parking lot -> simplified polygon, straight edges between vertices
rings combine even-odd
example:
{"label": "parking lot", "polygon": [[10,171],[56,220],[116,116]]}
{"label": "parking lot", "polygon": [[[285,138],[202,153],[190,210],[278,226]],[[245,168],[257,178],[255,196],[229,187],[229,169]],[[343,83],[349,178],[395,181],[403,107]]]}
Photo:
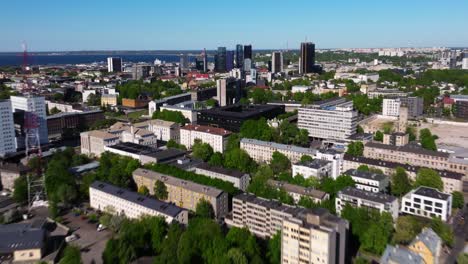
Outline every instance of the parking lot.
{"label": "parking lot", "polygon": [[82,263],[102,263],[102,253],[108,240],[111,236],[111,234],[108,230],[104,230],[100,232],[97,231],[97,223],[89,223],[87,219],[84,219],[80,216],[76,216],[70,212],[63,217],[64,223],[70,228],[73,233],[78,235],[79,239],[69,243],[78,246],[81,250]]}

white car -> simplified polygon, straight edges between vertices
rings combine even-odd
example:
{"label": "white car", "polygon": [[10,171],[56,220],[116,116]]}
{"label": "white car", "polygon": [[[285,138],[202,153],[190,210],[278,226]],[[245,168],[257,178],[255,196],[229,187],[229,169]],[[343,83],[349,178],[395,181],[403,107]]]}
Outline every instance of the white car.
{"label": "white car", "polygon": [[76,240],[80,238],[79,237],[77,234],[72,234],[72,235],[65,237],[65,241],[68,243]]}
{"label": "white car", "polygon": [[97,228],[97,231],[100,232],[107,229],[107,227],[101,224],[99,224]]}

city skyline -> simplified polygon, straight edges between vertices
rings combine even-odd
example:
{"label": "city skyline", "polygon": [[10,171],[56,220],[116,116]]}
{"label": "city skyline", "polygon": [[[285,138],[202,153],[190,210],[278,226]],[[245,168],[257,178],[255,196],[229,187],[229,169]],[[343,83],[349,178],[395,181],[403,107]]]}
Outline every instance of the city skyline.
{"label": "city skyline", "polygon": [[[175,3],[153,3],[149,1],[140,2],[138,6],[131,3],[117,2],[109,2],[67,3],[53,0],[37,2],[27,0],[28,4],[10,1],[3,4],[4,14],[0,19],[2,25],[8,25],[3,29],[5,38],[0,45],[0,52],[17,52],[22,50],[21,43],[25,41],[30,51],[130,50],[196,50],[206,48],[211,51],[222,45],[233,51],[237,43],[252,44],[254,49],[299,49],[300,42],[309,41],[315,42],[318,49],[334,48],[407,47],[460,47],[467,46],[468,36],[463,34],[463,26],[468,24],[468,17],[462,12],[468,8],[468,2],[454,0],[451,5],[441,5],[439,1],[423,1],[404,2],[400,0],[383,2],[365,1],[354,3],[336,0],[331,3],[310,3],[306,1],[294,1],[294,5],[275,1],[266,3],[258,2],[238,1],[235,6],[209,0],[196,2],[182,1]],[[250,13],[252,18],[244,19]]]}

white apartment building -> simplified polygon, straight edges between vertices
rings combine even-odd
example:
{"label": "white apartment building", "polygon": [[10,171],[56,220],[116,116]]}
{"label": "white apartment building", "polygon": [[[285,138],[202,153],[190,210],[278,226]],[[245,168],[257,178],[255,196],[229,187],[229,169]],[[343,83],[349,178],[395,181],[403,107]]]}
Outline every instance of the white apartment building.
{"label": "white apartment building", "polygon": [[160,111],[165,111],[163,110],[171,111],[180,112],[185,118],[189,120],[190,123],[196,123],[197,121],[197,112],[195,108],[195,102],[191,101],[186,101],[188,102],[184,102],[173,105],[166,105],[160,106]]}
{"label": "white apartment building", "polygon": [[111,146],[117,144],[121,142],[120,135],[118,135],[99,130],[95,130],[93,131],[83,132],[80,134],[81,148],[81,153],[86,155],[91,156],[99,157],[102,153],[106,151],[105,148],[107,146]]}
{"label": "white apartment building", "polygon": [[16,148],[15,131],[14,125],[13,114],[10,100],[0,100],[0,157],[5,157],[7,154],[16,152]]}
{"label": "white apartment building", "polygon": [[159,140],[167,142],[167,141],[172,140],[176,141],[178,143],[180,140],[180,126],[178,123],[174,122],[156,119],[152,119],[154,120],[150,120],[143,122],[134,124],[135,127],[139,128],[143,128],[148,130],[152,132],[157,138]]}
{"label": "white apartment building", "polygon": [[301,157],[304,155],[314,157],[317,152],[317,149],[299,147],[297,146],[281,144],[277,143],[258,140],[254,139],[242,138],[240,142],[240,148],[246,151],[249,156],[257,162],[268,163],[271,161],[273,153],[277,151],[281,153],[287,157],[293,163],[300,161]]}
{"label": "white apartment building", "polygon": [[292,175],[295,176],[299,174],[306,178],[306,179],[312,177],[316,178],[321,179],[325,177],[331,177],[332,167],[332,162],[330,161],[318,159],[313,159],[315,160],[304,162],[299,162],[292,165]]}
{"label": "white apartment building", "polygon": [[316,159],[325,160],[331,162],[331,171],[330,176],[335,179],[339,176],[340,176],[342,172],[342,168],[344,157],[344,153],[333,149],[327,149],[323,150],[319,150],[316,154]]}
{"label": "white apartment building", "polygon": [[246,191],[248,186],[250,182],[250,175],[236,170],[219,167],[212,166],[207,163],[201,163],[195,167],[195,173],[218,179],[225,181],[230,182],[237,188],[243,191]]}
{"label": "white apartment building", "polygon": [[401,104],[401,100],[399,99],[395,99],[385,98],[387,99],[383,99],[382,108],[382,115],[385,116],[391,116],[398,117]]}
{"label": "white apartment building", "polygon": [[420,187],[406,194],[402,199],[401,212],[408,214],[416,215],[427,218],[439,217],[443,221],[447,221],[451,214],[452,204],[452,195],[435,190],[437,189],[421,186]]}
{"label": "white apartment building", "polygon": [[358,111],[354,110],[352,101],[348,101],[344,98],[339,98],[337,99],[332,99],[305,106],[300,107],[298,111],[298,128],[305,129],[309,132],[309,137],[322,139],[343,140],[348,138],[357,132]]}
{"label": "white apartment building", "polygon": [[205,143],[209,144],[213,149],[216,152],[224,153],[226,146],[228,138],[231,134],[231,132],[225,129],[207,126],[197,125],[186,125],[180,129],[180,144],[185,145],[189,149],[191,149],[196,139],[198,139]]}
{"label": "white apartment building", "polygon": [[466,57],[462,59],[462,69],[468,70],[468,57]]}
{"label": "white apartment building", "polygon": [[352,187],[347,187],[338,192],[335,203],[336,207],[336,211],[338,215],[341,215],[341,212],[346,205],[348,204],[354,207],[363,207],[375,209],[381,213],[383,212],[387,212],[391,214],[393,219],[395,220],[398,218],[399,208],[398,198],[387,194],[370,192],[359,189]]}
{"label": "white apartment building", "polygon": [[351,169],[344,172],[344,174],[352,177],[356,184],[356,188],[362,190],[376,193],[381,192],[386,192],[390,182],[388,177],[385,175],[372,172],[365,171],[361,171],[356,169]]}
{"label": "white apartment building", "polygon": [[132,125],[130,125],[127,129],[122,132],[121,137],[122,142],[129,142],[141,145],[153,146],[157,146],[157,138],[154,134],[154,133],[146,129],[142,128],[136,128]]}
{"label": "white apartment building", "polygon": [[[37,117],[37,121],[39,126],[39,134],[40,144],[48,144],[48,133],[46,117],[47,117],[46,110],[45,97],[27,96],[10,96],[13,112],[27,112],[31,113]],[[16,138],[17,148],[21,148],[25,147],[25,138],[21,136]]]}
{"label": "white apartment building", "polygon": [[174,221],[184,224],[188,224],[188,211],[173,204],[168,203],[127,190],[100,181],[96,181],[91,184],[89,189],[90,203],[90,207],[98,210],[122,214],[129,218],[134,219],[139,218],[146,215],[151,216],[160,216],[164,218],[168,224],[172,223]]}
{"label": "white apartment building", "polygon": [[294,93],[304,93],[312,89],[312,86],[300,85],[296,85],[292,86],[291,92]]}

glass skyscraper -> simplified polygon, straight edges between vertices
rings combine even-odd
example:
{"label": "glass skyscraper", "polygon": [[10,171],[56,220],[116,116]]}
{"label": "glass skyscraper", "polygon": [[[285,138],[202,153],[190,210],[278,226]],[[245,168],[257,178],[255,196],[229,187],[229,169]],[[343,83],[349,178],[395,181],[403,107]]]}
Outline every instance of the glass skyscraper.
{"label": "glass skyscraper", "polygon": [[300,65],[299,69],[301,75],[302,74],[310,73],[314,72],[315,58],[315,44],[311,42],[303,42],[302,44],[301,42],[300,55]]}
{"label": "glass skyscraper", "polygon": [[236,67],[238,68],[242,68],[244,59],[243,45],[239,44],[237,44],[236,47]]}
{"label": "glass skyscraper", "polygon": [[215,70],[218,72],[226,72],[226,47],[218,47],[216,57],[215,66]]}

